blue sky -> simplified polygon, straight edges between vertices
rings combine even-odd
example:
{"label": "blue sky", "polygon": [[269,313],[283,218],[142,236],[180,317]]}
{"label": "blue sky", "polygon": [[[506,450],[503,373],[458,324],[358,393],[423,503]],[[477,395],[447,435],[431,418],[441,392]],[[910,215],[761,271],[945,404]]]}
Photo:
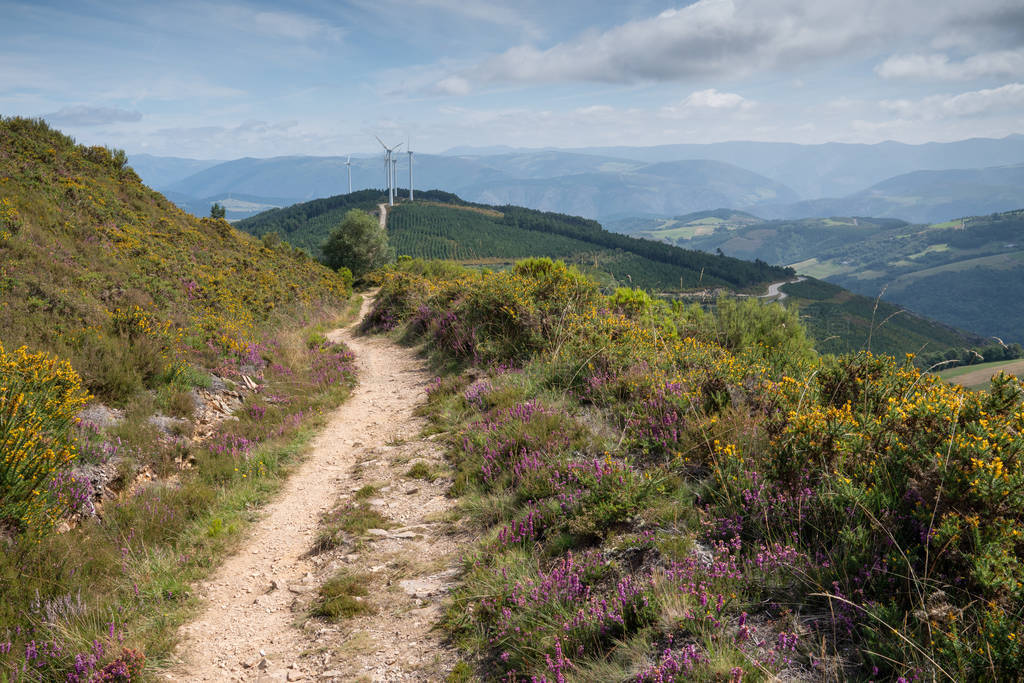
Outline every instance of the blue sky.
{"label": "blue sky", "polygon": [[377,152],[373,134],[394,142],[411,138],[415,150],[436,153],[457,146],[569,147],[747,140],[811,142],[875,142],[890,139],[913,143],[1024,133],[1024,3],[1017,0],[701,0],[694,2],[539,0],[499,3],[476,0],[367,0],[303,2],[161,2],[105,0],[0,2],[0,114],[44,117],[82,143],[110,145],[139,153],[205,158]]}

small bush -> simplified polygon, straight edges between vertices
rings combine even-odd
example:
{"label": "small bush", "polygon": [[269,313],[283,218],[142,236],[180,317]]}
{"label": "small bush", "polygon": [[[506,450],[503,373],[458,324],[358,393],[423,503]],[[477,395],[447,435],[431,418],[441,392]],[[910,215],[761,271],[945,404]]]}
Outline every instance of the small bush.
{"label": "small bush", "polygon": [[423,462],[416,462],[405,474],[406,477],[416,479],[420,479],[425,481],[432,482],[440,476],[440,474],[436,473],[429,465]]}
{"label": "small bush", "polygon": [[321,586],[318,601],[311,611],[312,616],[324,618],[332,621],[336,621],[364,614],[371,614],[376,611],[365,598],[369,593],[368,587],[372,577],[368,574],[356,573],[343,569]]}

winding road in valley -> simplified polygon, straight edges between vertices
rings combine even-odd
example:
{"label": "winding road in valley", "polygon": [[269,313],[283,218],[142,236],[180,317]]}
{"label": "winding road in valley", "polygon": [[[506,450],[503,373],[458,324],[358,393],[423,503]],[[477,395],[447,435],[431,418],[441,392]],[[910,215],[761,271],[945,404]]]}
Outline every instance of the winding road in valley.
{"label": "winding road in valley", "polygon": [[776,301],[781,301],[787,298],[787,294],[781,290],[781,286],[788,284],[792,284],[804,281],[807,278],[803,276],[799,276],[794,279],[769,284],[767,293],[758,297],[767,299],[772,298]]}

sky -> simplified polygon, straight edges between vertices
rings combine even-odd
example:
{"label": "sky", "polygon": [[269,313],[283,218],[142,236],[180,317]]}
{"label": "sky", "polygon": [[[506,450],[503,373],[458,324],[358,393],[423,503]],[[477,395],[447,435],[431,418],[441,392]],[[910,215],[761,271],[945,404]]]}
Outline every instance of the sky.
{"label": "sky", "polygon": [[41,117],[82,143],[113,146],[130,152],[206,159],[377,153],[376,134],[391,144],[409,141],[415,151],[437,153],[460,146],[574,147],[756,140],[810,143],[899,141],[913,144],[1024,133],[1024,3],[1019,0],[704,0],[687,3],[646,0],[523,0],[501,3],[478,0],[324,0],[304,2],[189,2],[134,0],[0,1],[0,114]]}

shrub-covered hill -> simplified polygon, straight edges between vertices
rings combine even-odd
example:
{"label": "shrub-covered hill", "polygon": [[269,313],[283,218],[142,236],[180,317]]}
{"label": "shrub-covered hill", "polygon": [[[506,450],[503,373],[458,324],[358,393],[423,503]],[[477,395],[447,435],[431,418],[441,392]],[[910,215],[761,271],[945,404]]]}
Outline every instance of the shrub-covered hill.
{"label": "shrub-covered hill", "polygon": [[[608,273],[618,281],[653,290],[675,291],[707,287],[723,287],[735,290],[745,290],[787,278],[792,272],[784,268],[697,252],[606,231],[594,220],[512,206],[490,206],[464,203],[449,193],[428,192],[417,195],[417,202],[399,204],[389,211],[388,222],[389,238],[397,253],[416,257],[464,260],[496,259],[509,261],[530,256],[558,258]],[[368,193],[360,192],[267,212],[239,222],[236,226],[257,235],[276,230],[287,241],[305,248],[318,247],[347,210],[371,199]]]}
{"label": "shrub-covered hill", "polygon": [[816,357],[794,312],[752,300],[729,302],[715,311],[654,300],[642,291],[621,289],[608,297],[576,270],[545,260],[530,260],[503,272],[467,272],[447,263],[403,262],[382,277],[382,287],[365,325],[423,342],[444,366],[470,370],[441,375],[429,389],[425,412],[447,439],[462,523],[478,538],[454,589],[443,625],[466,655],[462,681],[475,672],[480,680],[654,681],[1019,680],[1024,654],[1021,638],[1024,547],[1024,387],[1016,377],[999,378],[990,391],[970,392],[915,369],[906,361],[866,353]]}
{"label": "shrub-covered hill", "polygon": [[224,354],[243,354],[261,328],[284,314],[298,314],[324,301],[340,301],[347,292],[344,281],[297,249],[248,236],[221,220],[199,219],[183,212],[159,194],[144,186],[131,168],[125,166],[125,155],[102,147],[83,147],[38,120],[0,118],[0,340],[8,349],[26,345],[32,349],[50,351],[70,361],[92,393],[116,402],[173,369],[174,362],[201,355],[211,364]]}

